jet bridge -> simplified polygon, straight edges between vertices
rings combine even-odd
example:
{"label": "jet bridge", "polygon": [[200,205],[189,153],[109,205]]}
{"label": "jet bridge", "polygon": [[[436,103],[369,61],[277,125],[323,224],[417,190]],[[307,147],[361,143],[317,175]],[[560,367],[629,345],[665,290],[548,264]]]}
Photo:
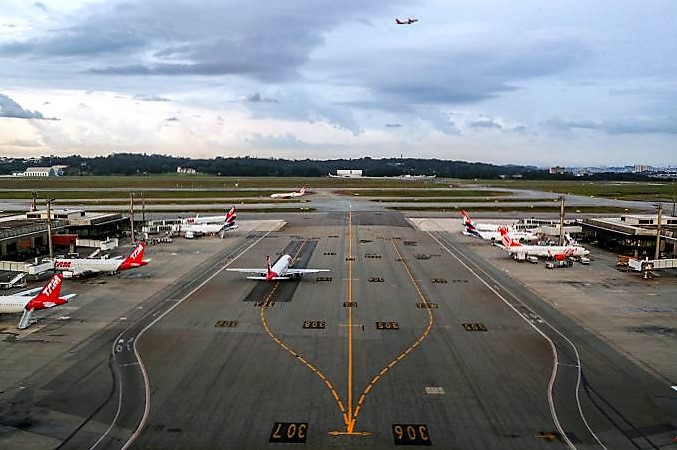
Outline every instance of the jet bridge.
{"label": "jet bridge", "polygon": [[644,278],[649,278],[653,277],[653,272],[657,270],[673,269],[677,268],[677,259],[666,259],[648,260],[650,259],[641,260],[630,258],[628,261],[628,265],[634,270],[642,273]]}

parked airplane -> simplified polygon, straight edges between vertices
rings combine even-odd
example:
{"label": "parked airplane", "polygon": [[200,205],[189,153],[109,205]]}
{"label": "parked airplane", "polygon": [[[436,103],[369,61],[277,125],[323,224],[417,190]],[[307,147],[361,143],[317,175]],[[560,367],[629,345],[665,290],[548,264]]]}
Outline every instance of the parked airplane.
{"label": "parked airplane", "polygon": [[466,211],[462,210],[461,213],[463,218],[464,228],[463,234],[478,237],[485,240],[497,241],[502,239],[500,230],[504,229],[510,233],[513,238],[519,241],[531,241],[539,239],[536,235],[527,231],[512,231],[509,226],[496,224],[480,224],[471,220]]}
{"label": "parked airplane", "polygon": [[401,20],[397,18],[395,19],[396,23],[396,24],[403,25],[413,24],[419,20],[414,18],[409,18],[406,20]]}
{"label": "parked airplane", "polygon": [[229,271],[244,273],[249,273],[258,274],[255,276],[249,276],[245,278],[256,280],[275,281],[293,279],[299,279],[301,275],[310,273],[327,272],[331,270],[327,269],[301,269],[291,268],[292,258],[290,255],[286,254],[281,257],[271,267],[270,256],[266,257],[267,265],[266,269],[231,268],[226,269]]}
{"label": "parked airplane", "polygon": [[234,205],[227,214],[225,220],[217,223],[206,223],[182,224],[180,230],[185,233],[185,238],[190,238],[204,234],[216,234],[218,233],[221,238],[225,238],[225,232],[239,228],[236,222],[237,217]]}
{"label": "parked airplane", "polygon": [[206,216],[200,217],[198,213],[195,217],[191,217],[185,218],[181,220],[181,225],[202,224],[206,224],[227,223],[232,220],[233,222],[236,215],[235,210],[235,206],[232,206],[226,213],[225,217],[221,215],[222,216]]}
{"label": "parked airplane", "polygon": [[108,272],[112,274],[125,270],[133,269],[147,265],[151,260],[144,260],[143,256],[146,246],[145,242],[140,242],[133,250],[127,258],[118,257],[112,258],[83,258],[67,259],[57,258],[54,262],[54,266],[55,270],[61,271],[66,278],[84,276],[96,274],[102,272]]}
{"label": "parked airplane", "polygon": [[[77,295],[75,294],[69,294],[62,297],[59,296],[63,279],[63,274],[55,274],[43,288],[36,288],[24,291],[15,294],[0,297],[0,313],[15,313],[24,312],[18,325],[18,329],[26,329],[31,323],[31,318],[34,311],[53,307],[67,303],[69,299]],[[33,294],[40,291],[37,295]]]}
{"label": "parked airplane", "polygon": [[307,186],[304,185],[298,192],[282,193],[277,193],[271,194],[270,198],[280,198],[285,199],[299,197],[303,196],[306,192]]}
{"label": "parked airplane", "polygon": [[503,247],[512,255],[517,255],[518,259],[522,259],[528,256],[550,257],[559,260],[563,260],[570,256],[576,257],[587,256],[590,252],[583,247],[577,245],[555,246],[529,245],[524,245],[512,239],[507,230],[503,229],[500,232],[502,236]]}

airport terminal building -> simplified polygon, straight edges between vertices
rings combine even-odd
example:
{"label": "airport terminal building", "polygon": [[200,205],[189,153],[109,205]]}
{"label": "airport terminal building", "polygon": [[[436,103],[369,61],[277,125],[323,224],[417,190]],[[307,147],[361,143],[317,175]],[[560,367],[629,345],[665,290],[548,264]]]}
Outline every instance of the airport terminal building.
{"label": "airport terminal building", "polygon": [[[618,217],[596,218],[586,218],[581,220],[582,232],[582,239],[595,245],[621,255],[630,256],[636,258],[654,257],[656,248],[658,221],[657,215],[645,215],[629,214]],[[661,243],[660,254],[669,257],[677,257],[677,217],[663,215],[661,219]]]}

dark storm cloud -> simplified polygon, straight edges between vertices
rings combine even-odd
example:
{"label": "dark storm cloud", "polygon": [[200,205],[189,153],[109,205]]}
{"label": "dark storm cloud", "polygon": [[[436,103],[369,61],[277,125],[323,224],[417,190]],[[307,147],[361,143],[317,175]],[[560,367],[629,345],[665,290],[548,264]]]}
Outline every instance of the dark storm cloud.
{"label": "dark storm cloud", "polygon": [[411,103],[434,104],[474,103],[494,98],[504,93],[517,90],[520,81],[561,73],[575,66],[587,57],[589,53],[584,44],[577,41],[561,39],[522,44],[514,46],[497,44],[490,47],[479,47],[460,50],[443,48],[423,50],[410,59],[395,55],[378,56],[379,65],[369,64],[369,60],[375,59],[375,55],[364,55],[361,63],[352,66],[365,69],[353,69],[347,76],[363,82],[386,99]]}
{"label": "dark storm cloud", "polygon": [[53,118],[46,118],[38,111],[32,111],[24,109],[16,102],[6,95],[0,93],[0,118],[4,117],[7,118],[30,119],[53,120],[58,120]]}
{"label": "dark storm cloud", "polygon": [[[324,35],[340,24],[361,18],[375,11],[381,11],[393,2],[378,0],[366,3],[358,0],[348,0],[337,3],[327,0],[292,0],[255,7],[247,0],[218,1],[213,0],[197,2],[181,0],[169,4],[161,0],[131,1],[88,5],[81,10],[72,24],[56,32],[0,45],[0,55],[52,58],[61,56],[82,57],[79,62],[88,64],[90,73],[145,76],[150,75],[202,75],[206,76],[229,75],[242,75],[265,81],[284,81],[299,78],[298,69],[308,61],[310,53],[323,43]],[[148,61],[148,55],[154,55],[153,61]]]}

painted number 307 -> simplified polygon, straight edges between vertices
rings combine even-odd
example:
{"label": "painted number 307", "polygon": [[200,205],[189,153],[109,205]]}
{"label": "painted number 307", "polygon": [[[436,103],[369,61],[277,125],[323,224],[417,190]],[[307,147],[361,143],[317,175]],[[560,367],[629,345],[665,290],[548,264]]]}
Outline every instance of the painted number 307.
{"label": "painted number 307", "polygon": [[280,423],[278,422],[274,424],[270,437],[269,442],[280,443],[305,443],[308,429],[308,423]]}
{"label": "painted number 307", "polygon": [[426,424],[393,424],[392,428],[395,445],[421,445],[428,446],[432,445]]}

